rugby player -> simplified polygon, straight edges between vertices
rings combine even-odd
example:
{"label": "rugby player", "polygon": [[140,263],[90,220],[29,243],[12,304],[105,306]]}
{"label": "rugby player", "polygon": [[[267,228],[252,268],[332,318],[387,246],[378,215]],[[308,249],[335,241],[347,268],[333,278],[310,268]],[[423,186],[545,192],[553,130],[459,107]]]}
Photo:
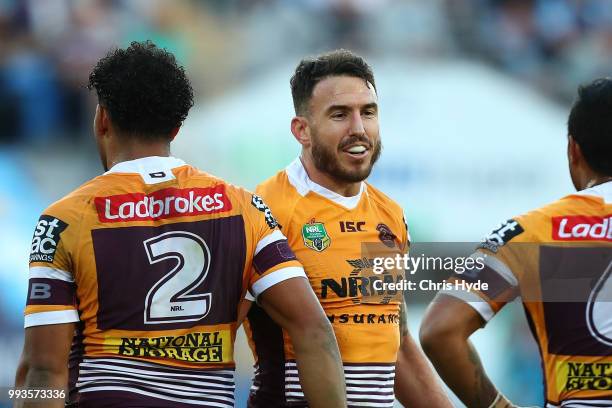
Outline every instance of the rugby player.
{"label": "rugby player", "polygon": [[[16,377],[16,387],[54,389],[69,388],[69,405],[87,407],[234,407],[234,370],[233,351],[239,305],[247,290],[256,295],[262,308],[291,336],[296,347],[299,374],[310,405],[322,408],[347,406],[343,373],[334,333],[303,272],[270,211],[261,198],[170,156],[170,145],[193,104],[193,91],[183,68],[178,66],[173,55],[149,42],[133,43],[126,49],[116,49],[100,60],[89,76],[89,88],[96,91],[98,102],[93,128],[105,172],[47,208],[39,220],[34,233],[30,258],[28,299],[25,314],[25,345]],[[39,400],[39,407],[64,407],[64,400]]]}
{"label": "rugby player", "polygon": [[[378,243],[402,253],[408,250],[409,238],[401,207],[373,186],[365,182],[381,152],[381,142],[379,134],[377,94],[372,69],[362,58],[342,49],[299,62],[290,82],[296,116],[291,121],[292,134],[302,147],[301,154],[289,166],[258,186],[257,191],[271,206],[292,249],[304,267],[313,288],[334,328],[344,366],[349,407],[392,407],[394,403],[394,383],[398,399],[408,407],[438,407],[450,405],[425,357],[415,344],[407,329],[404,307],[399,300],[386,303],[363,300],[372,293],[366,280],[359,276],[361,271],[372,267],[369,260],[363,258],[362,243]],[[264,309],[255,304],[249,310],[245,328],[256,359],[255,375],[249,401],[249,407],[306,407],[303,390],[297,377],[295,358],[295,344],[289,337],[287,332],[272,321]]]}
{"label": "rugby player", "polygon": [[423,348],[446,383],[469,408],[512,406],[488,378],[469,339],[472,333],[485,325],[507,302],[521,296],[529,325],[540,349],[545,385],[546,407],[612,407],[612,234],[612,78],[597,80],[578,89],[578,97],[569,113],[567,153],[571,178],[577,192],[543,207],[506,221],[483,240],[474,256],[484,257],[484,268],[455,275],[452,280],[488,283],[488,289],[483,291],[447,290],[440,292],[430,306],[421,326],[420,337]]}

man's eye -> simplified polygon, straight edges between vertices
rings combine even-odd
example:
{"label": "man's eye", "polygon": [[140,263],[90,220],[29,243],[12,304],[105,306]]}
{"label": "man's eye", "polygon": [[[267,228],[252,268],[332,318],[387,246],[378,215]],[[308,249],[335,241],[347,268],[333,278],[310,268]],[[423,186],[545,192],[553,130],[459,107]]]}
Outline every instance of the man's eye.
{"label": "man's eye", "polygon": [[341,112],[337,112],[339,113],[335,113],[330,116],[334,119],[341,119],[345,117],[346,116],[345,113]]}
{"label": "man's eye", "polygon": [[370,116],[375,116],[376,114],[377,113],[373,110],[366,110],[365,112],[364,110],[364,115],[367,116],[372,117]]}

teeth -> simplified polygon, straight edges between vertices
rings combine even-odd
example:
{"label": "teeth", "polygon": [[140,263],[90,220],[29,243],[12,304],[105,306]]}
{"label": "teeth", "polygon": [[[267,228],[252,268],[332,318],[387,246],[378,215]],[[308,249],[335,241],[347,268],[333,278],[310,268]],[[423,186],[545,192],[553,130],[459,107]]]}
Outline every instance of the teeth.
{"label": "teeth", "polygon": [[365,146],[354,146],[347,150],[347,151],[351,153],[355,153],[357,154],[365,152],[367,150]]}

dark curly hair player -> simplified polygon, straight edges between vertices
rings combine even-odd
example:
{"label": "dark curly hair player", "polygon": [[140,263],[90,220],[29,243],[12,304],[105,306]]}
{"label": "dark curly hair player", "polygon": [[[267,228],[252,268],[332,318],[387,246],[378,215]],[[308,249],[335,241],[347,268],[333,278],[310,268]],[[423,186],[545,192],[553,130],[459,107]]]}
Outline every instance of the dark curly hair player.
{"label": "dark curly hair player", "polygon": [[149,42],[134,42],[127,48],[113,50],[98,62],[89,78],[89,88],[96,91],[98,99],[93,129],[105,172],[45,209],[35,228],[31,245],[28,295],[26,304],[24,349],[16,375],[16,388],[49,390],[44,400],[19,401],[16,407],[155,408],[234,407],[234,338],[244,316],[245,294],[249,291],[295,342],[301,380],[311,408],[340,408],[346,406],[346,389],[335,335],[307,280],[303,268],[294,255],[269,208],[260,197],[202,171],[170,155],[170,142],[175,138],[193,103],[193,91],[184,70],[170,53]]}
{"label": "dark curly hair player", "polygon": [[[118,134],[123,136],[120,142],[125,143],[127,138],[145,142],[165,142],[169,149],[169,144],[174,138],[193,104],[193,90],[183,67],[178,65],[173,54],[157,47],[151,41],[145,42],[132,42],[127,49],[114,49],[99,61],[89,76],[88,88],[96,92],[99,102],[99,108],[96,113],[110,119]],[[104,149],[99,149],[105,170],[108,170]],[[105,141],[97,139],[100,144]]]}

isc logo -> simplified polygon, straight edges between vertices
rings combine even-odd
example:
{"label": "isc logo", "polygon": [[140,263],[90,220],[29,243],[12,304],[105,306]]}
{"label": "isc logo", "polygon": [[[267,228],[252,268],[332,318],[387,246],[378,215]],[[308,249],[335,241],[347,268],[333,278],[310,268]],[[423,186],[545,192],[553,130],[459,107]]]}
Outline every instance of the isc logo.
{"label": "isc logo", "polygon": [[39,261],[46,262],[53,262],[55,252],[60,239],[60,235],[68,225],[57,218],[46,215],[42,215],[37,223],[31,245],[30,262],[35,262]]}
{"label": "isc logo", "polygon": [[340,221],[339,223],[341,232],[361,232],[365,231],[365,227],[364,229],[366,223],[363,221],[353,222],[355,221]]}

